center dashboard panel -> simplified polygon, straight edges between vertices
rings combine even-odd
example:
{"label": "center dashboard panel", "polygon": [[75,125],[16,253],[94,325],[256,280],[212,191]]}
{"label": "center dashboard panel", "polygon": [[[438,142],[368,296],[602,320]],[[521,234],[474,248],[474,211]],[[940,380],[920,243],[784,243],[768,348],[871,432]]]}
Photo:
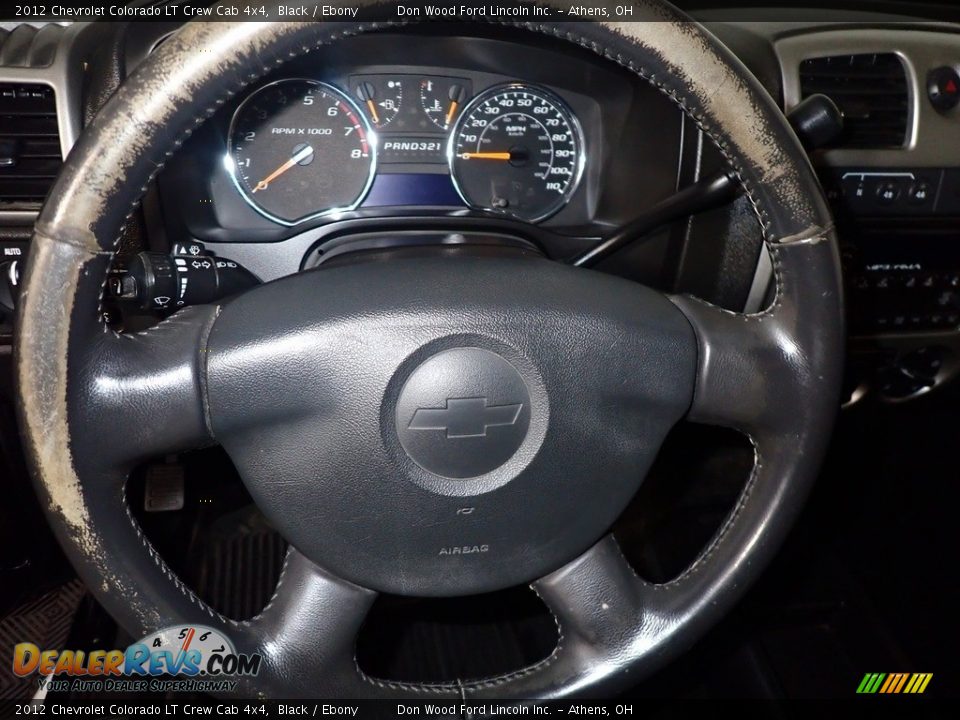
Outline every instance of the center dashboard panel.
{"label": "center dashboard panel", "polygon": [[956,244],[960,205],[960,40],[955,27],[895,25],[851,28],[814,28],[800,33],[786,29],[774,45],[782,67],[785,105],[788,109],[813,92],[831,96],[844,111],[846,132],[834,146],[812,157],[834,211],[844,268],[848,331],[851,336],[848,359],[847,402],[852,405],[867,398],[893,403],[918,398],[960,375],[960,247]]}
{"label": "center dashboard panel", "polygon": [[[195,133],[158,178],[159,199],[170,242],[189,240],[247,246],[242,259],[265,279],[297,270],[314,246],[359,224],[401,218],[455,219],[460,223],[501,221],[521,236],[547,238],[549,256],[571,255],[676,191],[683,122],[680,110],[646,82],[590,54],[546,43],[531,45],[503,38],[466,37],[441,29],[424,34],[381,33],[345,39],[292,61],[247,89]],[[297,263],[257,262],[254,256],[288,251],[297,256]],[[252,244],[283,242],[284,249],[264,247],[252,254]]]}

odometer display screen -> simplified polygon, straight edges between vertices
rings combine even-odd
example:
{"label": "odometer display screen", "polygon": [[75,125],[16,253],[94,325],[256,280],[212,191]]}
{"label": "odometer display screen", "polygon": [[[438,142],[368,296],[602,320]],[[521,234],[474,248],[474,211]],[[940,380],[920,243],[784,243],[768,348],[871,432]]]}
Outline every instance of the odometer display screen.
{"label": "odometer display screen", "polygon": [[375,138],[365,117],[349,97],[332,86],[308,79],[290,79],[272,83],[261,88],[246,99],[236,111],[230,128],[228,168],[239,191],[251,206],[269,219],[288,225],[335,212],[353,209],[364,199],[374,177],[376,160]]}
{"label": "odometer display screen", "polygon": [[465,202],[472,207],[535,222],[553,215],[567,203],[578,185],[584,166],[584,142],[578,122],[563,102],[547,90],[527,85],[514,84],[490,89],[480,94],[464,109],[450,137],[448,151],[450,170],[455,186]]}

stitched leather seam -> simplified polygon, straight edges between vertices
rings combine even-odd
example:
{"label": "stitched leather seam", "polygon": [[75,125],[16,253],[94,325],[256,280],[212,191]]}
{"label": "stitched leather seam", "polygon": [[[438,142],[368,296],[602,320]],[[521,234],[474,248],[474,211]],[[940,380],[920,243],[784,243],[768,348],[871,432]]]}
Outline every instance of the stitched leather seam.
{"label": "stitched leather seam", "polygon": [[275,602],[279,595],[281,586],[285,580],[292,551],[292,547],[288,547],[277,583],[271,598],[258,614],[248,620],[237,620],[224,616],[202,600],[172,571],[144,534],[133,516],[127,503],[123,502],[124,510],[142,544],[155,564],[172,583],[193,603],[213,618],[233,627],[250,627],[263,617]]}
{"label": "stitched leather seam", "polygon": [[679,585],[686,579],[695,574],[699,569],[709,558],[721,543],[725,535],[733,525],[744,507],[755,486],[761,467],[761,458],[757,444],[752,436],[746,435],[753,448],[754,456],[754,464],[751,474],[738,499],[737,505],[714,536],[710,543],[691,565],[678,576],[663,583],[653,583],[641,577],[624,554],[619,543],[612,534],[610,537],[619,555],[631,573],[643,586],[656,590],[671,590],[675,585]]}
{"label": "stitched leather seam", "polygon": [[556,626],[558,634],[557,644],[549,656],[525,668],[483,680],[470,682],[464,685],[464,692],[468,693],[482,689],[495,687],[506,683],[511,682],[544,670],[553,664],[559,657],[564,647],[565,635],[559,618],[553,610],[543,599],[535,585],[531,583],[529,587],[548,608]]}
{"label": "stitched leather seam", "polygon": [[664,583],[649,585],[656,590],[671,590],[696,574],[707,562],[720,546],[730,530],[735,524],[751,496],[762,468],[762,459],[758,444],[752,435],[745,434],[754,450],[754,466],[749,479],[740,495],[736,506],[727,518],[708,546],[687,569],[678,576]]}
{"label": "stitched leather seam", "polygon": [[360,668],[354,655],[354,663],[356,671],[361,678],[366,682],[382,689],[410,691],[420,693],[449,694],[454,693],[458,694],[459,685],[459,681],[447,683],[437,683],[433,684],[425,683],[409,683],[397,681],[391,681],[383,680],[369,676]]}
{"label": "stitched leather seam", "polygon": [[[762,468],[762,458],[758,444],[752,434],[744,433],[753,447],[754,457],[754,467],[734,509],[706,548],[688,568],[678,576],[664,583],[649,585],[655,589],[670,589],[696,574],[711,557],[735,523],[750,497]],[[786,282],[784,275],[781,256],[783,249],[778,244],[768,244],[775,276],[776,296],[770,307],[760,313],[752,314],[735,313],[702,300],[697,301],[719,312],[746,320],[754,320],[761,322],[774,316],[782,304]]]}
{"label": "stitched leather seam", "polygon": [[132,514],[128,504],[121,499],[124,511],[134,530],[151,559],[169,581],[193,604],[206,613],[212,618],[226,624],[236,625],[237,623],[222,615],[200,599],[170,568],[145,536]]}
{"label": "stitched leather seam", "polygon": [[204,423],[211,440],[215,437],[212,425],[212,419],[209,402],[208,379],[209,339],[216,321],[223,306],[217,305],[210,319],[204,328],[201,334],[197,372]]}
{"label": "stitched leather seam", "polygon": [[[548,657],[528,667],[483,680],[464,682],[459,679],[451,683],[419,684],[381,680],[368,675],[361,669],[355,653],[354,662],[357,671],[364,680],[381,688],[392,689],[410,690],[416,692],[448,692],[455,689],[459,689],[464,699],[472,692],[487,688],[495,687],[524,677],[545,669],[556,661],[562,651],[565,639],[563,629],[559,619],[548,604],[544,602],[550,612],[558,632],[558,640],[554,649]],[[542,602],[542,597],[536,587],[531,583],[530,588]]]}
{"label": "stitched leather seam", "polygon": [[249,627],[262,618],[274,604],[279,596],[281,587],[285,581],[289,565],[289,561],[293,551],[293,547],[288,545],[276,586],[273,593],[265,606],[253,617],[247,620],[236,621],[232,621],[235,626],[239,626]]}
{"label": "stitched leather seam", "polygon": [[33,230],[33,237],[38,238],[57,244],[65,244],[82,251],[89,255],[90,260],[102,256],[112,256],[112,252],[103,250],[93,251],[85,244],[69,239],[65,238],[54,238],[40,230]]}
{"label": "stitched leather seam", "polygon": [[783,246],[778,243],[764,243],[770,254],[772,270],[774,277],[775,296],[770,305],[763,310],[753,313],[745,313],[729,310],[704,299],[691,296],[685,296],[698,303],[719,313],[748,322],[761,322],[775,316],[783,302],[785,285],[781,255],[785,248],[790,246]]}
{"label": "stitched leather seam", "polygon": [[[706,548],[688,568],[678,576],[664,583],[649,585],[654,589],[670,589],[696,574],[711,557],[735,523],[750,497],[754,489],[762,467],[762,458],[756,438],[751,433],[744,433],[753,447],[754,457],[754,467],[734,509]],[[774,302],[766,310],[753,314],[736,313],[719,307],[701,299],[695,298],[699,303],[719,312],[748,321],[753,320],[761,322],[774,316],[781,306],[786,285],[781,256],[785,246],[768,243],[775,278],[776,294]],[[819,236],[827,239],[827,234]]]}
{"label": "stitched leather seam", "polygon": [[[254,82],[281,66],[290,59],[303,56],[320,46],[357,33],[367,32],[379,26],[377,22],[357,27],[355,32],[335,32],[330,35],[328,40],[323,40],[312,46],[301,46],[300,51],[291,51],[286,58],[276,58],[272,67],[265,67],[260,73],[251,73],[234,87],[227,90],[203,111],[194,117],[192,125],[187,128],[173,141],[171,149],[165,152],[163,161],[158,163],[140,189],[137,199],[131,203],[129,210],[121,223],[121,227],[112,244],[112,249],[108,252],[111,262],[116,253],[116,249],[123,236],[124,227],[139,206],[143,195],[157,175],[165,166],[167,162],[200,125],[208,119],[231,98]],[[231,625],[237,626],[243,623],[225,617],[204,602],[172,572],[143,534],[137,523],[130,512],[129,507],[124,503],[125,512],[147,552],[156,565],[172,583],[191,603],[195,604],[211,616]],[[104,330],[111,331],[103,316],[103,300],[109,275],[107,272],[101,285],[98,301],[98,313]],[[144,332],[163,326],[162,322]]]}
{"label": "stitched leather seam", "polygon": [[612,542],[614,547],[628,569],[635,579],[639,581],[644,586],[652,586],[654,584],[643,578],[638,574],[633,565],[626,557],[620,544],[612,532],[608,537]]}
{"label": "stitched leather seam", "polygon": [[828,240],[829,235],[835,231],[835,224],[831,222],[824,227],[816,226],[796,235],[780,238],[777,244],[782,246],[801,245],[815,245]]}

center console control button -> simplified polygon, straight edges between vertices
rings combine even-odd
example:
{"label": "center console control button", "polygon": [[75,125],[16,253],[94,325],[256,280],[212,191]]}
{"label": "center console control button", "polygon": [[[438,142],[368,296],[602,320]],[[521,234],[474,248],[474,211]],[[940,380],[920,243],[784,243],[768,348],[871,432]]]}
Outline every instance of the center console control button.
{"label": "center console control button", "polygon": [[881,183],[876,190],[876,196],[879,202],[884,205],[891,205],[899,199],[901,192],[899,183],[891,181]]}

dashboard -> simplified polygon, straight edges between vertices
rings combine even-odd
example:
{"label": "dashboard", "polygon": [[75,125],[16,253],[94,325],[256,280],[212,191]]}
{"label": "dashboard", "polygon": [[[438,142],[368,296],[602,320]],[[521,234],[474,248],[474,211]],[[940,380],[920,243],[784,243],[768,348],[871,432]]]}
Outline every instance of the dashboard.
{"label": "dashboard", "polygon": [[[345,39],[288,63],[224,103],[172,156],[143,201],[143,228],[121,249],[119,265],[142,249],[166,252],[182,247],[238,262],[264,282],[330,261],[349,252],[402,245],[503,244],[556,259],[576,257],[662,201],[724,165],[718,151],[669,99],[630,72],[568,44],[509,30],[439,22]],[[825,92],[843,106],[849,131],[839,142],[810,156],[836,216],[844,265],[851,349],[849,401],[896,402],[916,398],[960,375],[960,105],[949,94],[960,82],[960,25],[870,12],[757,10],[738,14],[720,9],[698,11],[698,18],[745,63],[786,112],[814,92]],[[741,199],[726,207],[665,225],[597,267],[670,292],[691,293],[732,310],[758,310],[767,302],[771,268],[750,205]],[[173,23],[83,24],[15,32],[26,59],[0,59],[1,89],[56,106],[53,116],[63,156],[119,78],[130,73],[177,27]],[[24,257],[36,208],[0,199],[2,259]],[[51,53],[49,63],[30,66],[41,50]],[[0,308],[0,334],[9,332],[9,317]]]}
{"label": "dashboard", "polygon": [[[310,246],[319,246],[363,221],[393,222],[399,230],[404,218],[457,219],[480,228],[508,228],[545,246],[548,253],[562,256],[576,253],[677,189],[683,117],[678,108],[647,84],[607,62],[546,43],[532,46],[507,39],[457,36],[434,30],[428,34],[374,34],[348,39],[291,63],[240,95],[197,132],[162,174],[158,185],[163,206],[177,208],[168,232],[202,242],[275,243],[310,235]],[[255,272],[268,278],[280,271],[270,263],[259,263],[240,250]],[[314,254],[308,249],[301,258],[307,265]]]}

